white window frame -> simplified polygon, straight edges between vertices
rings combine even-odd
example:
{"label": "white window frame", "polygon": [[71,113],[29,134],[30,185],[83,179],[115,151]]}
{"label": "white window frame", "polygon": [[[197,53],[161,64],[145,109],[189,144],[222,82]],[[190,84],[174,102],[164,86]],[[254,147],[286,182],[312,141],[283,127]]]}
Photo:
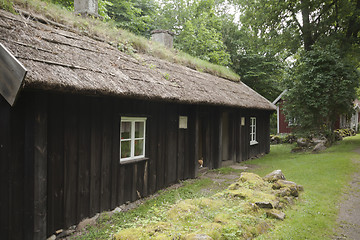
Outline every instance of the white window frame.
{"label": "white window frame", "polygon": [[[146,130],[146,122],[147,118],[141,117],[121,117],[120,126],[120,163],[122,163],[133,160],[138,159],[145,158],[145,150]],[[130,157],[122,158],[121,155],[121,143],[124,141],[129,141],[129,139],[121,139],[121,124],[124,122],[129,122],[131,123],[130,142]],[[139,138],[135,138],[135,123],[138,122],[144,122],[143,137]],[[143,154],[138,156],[134,156],[135,154],[135,140],[143,140]]]}
{"label": "white window frame", "polygon": [[253,145],[258,144],[257,140],[256,139],[256,117],[250,117],[250,145]]}

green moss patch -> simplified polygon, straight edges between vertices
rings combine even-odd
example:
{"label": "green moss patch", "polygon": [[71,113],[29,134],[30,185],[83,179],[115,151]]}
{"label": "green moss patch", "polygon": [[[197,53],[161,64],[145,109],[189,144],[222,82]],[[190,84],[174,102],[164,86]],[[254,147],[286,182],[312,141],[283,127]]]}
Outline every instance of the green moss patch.
{"label": "green moss patch", "polygon": [[175,203],[168,206],[167,210],[163,209],[165,213],[161,215],[161,221],[139,221],[137,227],[133,228],[120,230],[118,233],[114,234],[114,239],[126,239],[129,233],[132,233],[131,238],[142,239],[197,239],[201,236],[201,239],[245,239],[257,237],[265,232],[278,220],[277,215],[284,216],[282,210],[276,210],[286,206],[289,202],[284,198],[292,195],[290,194],[282,196],[278,193],[290,187],[298,186],[295,183],[291,184],[281,183],[281,187],[277,189],[272,188],[274,183],[266,182],[258,175],[251,173],[242,173],[239,179],[224,190],[212,196],[189,199],[179,200]]}

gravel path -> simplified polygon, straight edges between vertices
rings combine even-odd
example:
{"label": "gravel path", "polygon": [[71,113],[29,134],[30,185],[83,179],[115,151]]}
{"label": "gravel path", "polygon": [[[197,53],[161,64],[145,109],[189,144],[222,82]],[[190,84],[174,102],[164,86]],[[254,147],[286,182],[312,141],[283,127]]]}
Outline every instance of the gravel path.
{"label": "gravel path", "polygon": [[[360,172],[356,172],[353,177],[352,181],[350,183],[349,190],[343,195],[343,199],[340,205],[340,209],[338,218],[338,222],[340,226],[337,235],[334,239],[338,240],[345,239],[352,239],[356,240],[360,239]],[[360,148],[354,151],[360,154]],[[360,164],[360,161],[355,161],[355,164]]]}

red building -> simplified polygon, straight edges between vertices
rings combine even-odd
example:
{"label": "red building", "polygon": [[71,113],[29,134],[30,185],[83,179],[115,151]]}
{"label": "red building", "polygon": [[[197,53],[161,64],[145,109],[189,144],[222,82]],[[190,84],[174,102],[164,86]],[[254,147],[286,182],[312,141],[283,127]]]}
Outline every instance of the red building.
{"label": "red building", "polygon": [[283,110],[283,105],[284,101],[282,98],[282,97],[287,91],[288,90],[284,90],[273,102],[274,106],[275,104],[277,108],[277,134],[286,133],[290,133],[292,132],[292,128],[290,127],[291,123],[289,123],[286,119],[286,117]]}
{"label": "red building", "polygon": [[[292,123],[289,123],[286,119],[286,117],[283,108],[284,101],[282,97],[287,91],[288,90],[284,90],[273,102],[274,106],[275,104],[277,108],[277,134],[291,133],[292,131],[292,126],[291,128]],[[357,98],[354,102],[354,109],[355,111],[351,117],[350,117],[343,115],[339,116],[335,124],[335,129],[340,129],[349,128],[353,129],[357,131],[359,130],[360,114],[360,102]]]}

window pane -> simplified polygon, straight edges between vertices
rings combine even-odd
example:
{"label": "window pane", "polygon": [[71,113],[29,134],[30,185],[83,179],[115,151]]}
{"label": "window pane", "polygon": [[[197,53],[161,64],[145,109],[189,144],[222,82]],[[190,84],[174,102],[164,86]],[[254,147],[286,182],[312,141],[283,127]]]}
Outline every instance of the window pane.
{"label": "window pane", "polygon": [[135,147],[134,156],[139,156],[143,155],[143,144],[144,140],[135,140]]}
{"label": "window pane", "polygon": [[143,138],[144,136],[144,122],[135,122],[135,138]]}
{"label": "window pane", "polygon": [[131,141],[121,141],[121,158],[127,158],[131,156]]}
{"label": "window pane", "polygon": [[121,122],[121,139],[130,139],[131,137],[131,122]]}

